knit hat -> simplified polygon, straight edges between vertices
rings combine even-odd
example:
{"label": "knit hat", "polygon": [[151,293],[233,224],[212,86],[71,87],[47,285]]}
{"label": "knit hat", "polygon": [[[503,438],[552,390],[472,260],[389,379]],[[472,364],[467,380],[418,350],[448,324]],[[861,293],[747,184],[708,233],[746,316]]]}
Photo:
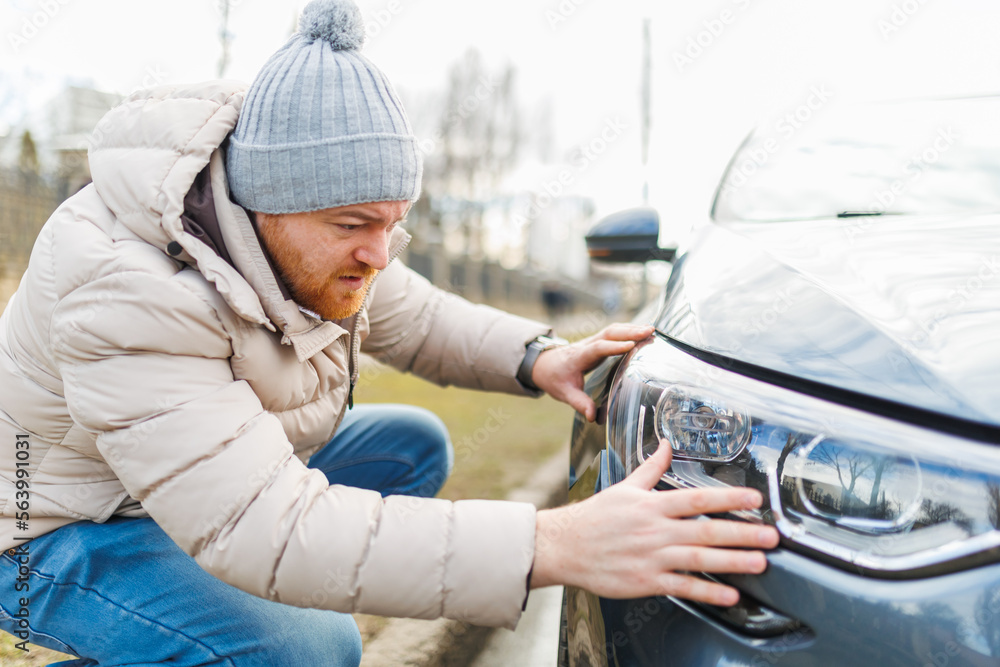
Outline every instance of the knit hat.
{"label": "knit hat", "polygon": [[248,90],[237,125],[230,138],[227,156],[227,173],[233,199],[246,209],[272,214],[310,211],[357,203],[384,201],[414,200],[419,196],[422,171],[421,155],[401,103],[383,73],[358,52],[365,38],[362,14],[353,0],[312,0],[303,11],[297,33],[267,61]]}

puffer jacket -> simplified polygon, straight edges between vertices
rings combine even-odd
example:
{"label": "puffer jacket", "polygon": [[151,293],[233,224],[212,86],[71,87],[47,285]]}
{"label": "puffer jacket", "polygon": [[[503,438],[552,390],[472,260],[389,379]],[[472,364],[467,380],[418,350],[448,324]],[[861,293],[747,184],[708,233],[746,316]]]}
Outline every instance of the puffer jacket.
{"label": "puffer jacket", "polygon": [[[437,289],[394,259],[375,281],[362,312],[346,321],[320,321],[285,298],[245,210],[229,201],[223,157],[224,140],[235,126],[244,94],[242,84],[222,81],[187,87],[164,87],[133,95],[107,114],[96,129],[90,155],[93,183],[59,207],[41,231],[20,286],[0,319],[0,545],[4,548],[78,520],[104,521],[113,515],[150,516],[209,573],[254,595],[294,605],[420,618],[445,616],[483,625],[513,627],[518,620],[534,549],[535,509],[528,504],[387,497],[366,490],[328,485],[323,473],[306,468],[304,461],[335,434],[358,371],[358,349],[437,383],[525,394],[514,377],[526,343],[547,327],[465,301]],[[184,199],[197,175],[208,165],[215,211],[231,264],[183,227]],[[27,530],[18,525],[17,464],[21,450],[30,477]],[[396,257],[410,237],[398,228],[391,238],[390,256]]]}

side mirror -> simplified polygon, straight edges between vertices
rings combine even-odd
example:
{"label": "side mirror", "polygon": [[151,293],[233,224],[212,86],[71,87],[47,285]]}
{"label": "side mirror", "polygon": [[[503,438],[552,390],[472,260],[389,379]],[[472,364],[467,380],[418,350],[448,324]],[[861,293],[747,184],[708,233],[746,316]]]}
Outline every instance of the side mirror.
{"label": "side mirror", "polygon": [[659,217],[657,211],[651,208],[636,208],[618,212],[604,218],[593,227],[585,238],[589,256],[596,261],[620,263],[631,262],[644,263],[653,260],[672,261],[676,254],[676,248],[662,248],[658,247],[659,225]]}

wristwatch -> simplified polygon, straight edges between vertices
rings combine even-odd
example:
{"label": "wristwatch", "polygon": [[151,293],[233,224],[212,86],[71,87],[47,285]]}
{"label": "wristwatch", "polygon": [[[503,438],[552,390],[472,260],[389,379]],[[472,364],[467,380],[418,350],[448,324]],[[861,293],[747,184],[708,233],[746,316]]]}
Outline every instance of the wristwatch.
{"label": "wristwatch", "polygon": [[530,389],[535,390],[540,389],[531,381],[533,368],[538,358],[541,353],[552,348],[568,344],[567,340],[553,336],[545,335],[540,335],[526,344],[526,352],[517,372],[516,378],[521,384]]}

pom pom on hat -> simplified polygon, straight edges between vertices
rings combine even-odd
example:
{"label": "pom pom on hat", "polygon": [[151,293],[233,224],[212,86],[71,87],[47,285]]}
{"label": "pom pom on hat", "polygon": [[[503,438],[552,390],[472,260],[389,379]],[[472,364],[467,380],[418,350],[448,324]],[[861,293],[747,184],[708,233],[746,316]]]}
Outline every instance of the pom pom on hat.
{"label": "pom pom on hat", "polygon": [[329,43],[334,50],[357,50],[363,45],[365,37],[365,27],[360,9],[353,0],[313,0],[304,9],[299,22],[299,32],[314,40],[323,40]]}

